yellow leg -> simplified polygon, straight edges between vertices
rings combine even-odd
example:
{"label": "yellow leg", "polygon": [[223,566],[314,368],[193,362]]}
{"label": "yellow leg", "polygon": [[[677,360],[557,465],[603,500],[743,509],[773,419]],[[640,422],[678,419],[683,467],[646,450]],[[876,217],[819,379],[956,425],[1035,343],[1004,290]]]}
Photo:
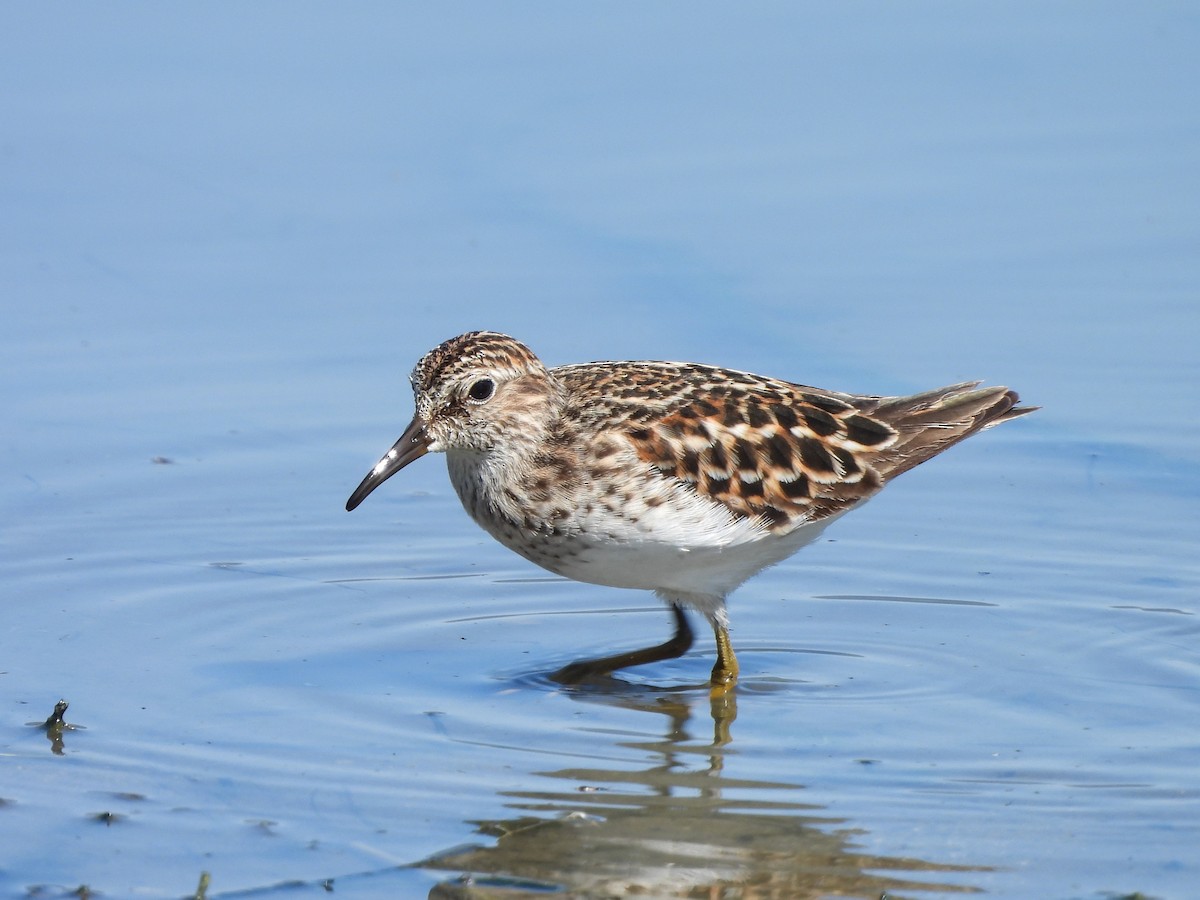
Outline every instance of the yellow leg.
{"label": "yellow leg", "polygon": [[717,649],[717,660],[713,668],[711,678],[712,690],[714,694],[722,693],[730,688],[736,683],[739,672],[739,668],[728,633],[727,629],[720,625],[714,625]]}
{"label": "yellow leg", "polygon": [[674,635],[662,644],[600,658],[581,660],[570,664],[553,673],[550,679],[565,684],[575,684],[596,676],[606,675],[626,667],[676,658],[682,655],[691,647],[694,637],[682,608],[672,603],[671,607],[676,627]]}

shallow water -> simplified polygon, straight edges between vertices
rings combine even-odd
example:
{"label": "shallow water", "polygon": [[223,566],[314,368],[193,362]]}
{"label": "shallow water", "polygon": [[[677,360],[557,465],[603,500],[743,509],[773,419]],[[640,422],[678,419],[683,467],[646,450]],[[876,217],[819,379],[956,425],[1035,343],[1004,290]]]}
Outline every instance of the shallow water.
{"label": "shallow water", "polygon": [[[893,8],[698,7],[685,23],[671,7],[358,7],[352,12],[267,4],[208,16],[157,5],[74,11],[69,22],[34,7],[6,11],[0,181],[1,351],[4,628],[0,635],[0,893],[183,897],[209,872],[208,897],[314,894],[457,897],[946,897],[968,892],[1003,898],[1193,897],[1200,870],[1196,533],[1200,520],[1197,203],[1196,18],[1187,6],[971,9],[940,3]],[[802,553],[746,584],[730,601],[743,681],[726,702],[708,699],[711,646],[585,689],[561,689],[546,674],[575,658],[662,640],[670,618],[651,596],[553,579],[489,541],[461,512],[438,458],[408,468],[348,516],[344,500],[409,418],[408,368],[432,344],[474,326],[514,332],[552,364],[599,358],[694,358],[850,391],[902,392],[977,376],[1010,383],[1043,411],[977,438],[901,479]],[[37,729],[61,697],[76,731]]]}

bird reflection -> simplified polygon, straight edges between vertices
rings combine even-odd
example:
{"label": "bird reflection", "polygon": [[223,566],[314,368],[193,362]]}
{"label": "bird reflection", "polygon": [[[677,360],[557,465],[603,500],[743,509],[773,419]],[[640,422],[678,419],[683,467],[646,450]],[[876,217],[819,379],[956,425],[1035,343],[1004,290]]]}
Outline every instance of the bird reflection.
{"label": "bird reflection", "polygon": [[[552,782],[548,788],[506,792],[513,817],[475,822],[479,834],[495,839],[493,846],[460,847],[417,864],[421,868],[466,873],[436,885],[428,895],[435,900],[537,897],[553,891],[581,898],[648,896],[688,898],[728,897],[799,900],[829,896],[898,897],[898,892],[968,893],[978,891],[958,875],[938,882],[933,874],[981,872],[986,868],[956,866],[909,858],[874,856],[854,849],[854,830],[845,820],[824,815],[822,807],[793,799],[803,785],[728,777],[723,772],[736,713],[736,694],[713,698],[699,692],[668,693],[630,688],[572,692],[579,701],[609,703],[663,717],[658,737],[619,743],[620,747],[641,752],[649,764],[637,769],[568,768],[536,773]],[[693,704],[707,703],[713,731],[698,740]]]}

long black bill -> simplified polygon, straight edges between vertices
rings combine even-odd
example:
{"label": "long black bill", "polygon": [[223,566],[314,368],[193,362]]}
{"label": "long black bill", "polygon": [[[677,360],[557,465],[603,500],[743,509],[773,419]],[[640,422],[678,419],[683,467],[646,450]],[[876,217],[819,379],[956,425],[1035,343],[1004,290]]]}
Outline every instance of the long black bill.
{"label": "long black bill", "polygon": [[347,511],[352,511],[377,487],[394,474],[427,452],[430,441],[425,429],[425,422],[419,417],[415,417],[401,436],[363,480],[347,501],[346,507]]}

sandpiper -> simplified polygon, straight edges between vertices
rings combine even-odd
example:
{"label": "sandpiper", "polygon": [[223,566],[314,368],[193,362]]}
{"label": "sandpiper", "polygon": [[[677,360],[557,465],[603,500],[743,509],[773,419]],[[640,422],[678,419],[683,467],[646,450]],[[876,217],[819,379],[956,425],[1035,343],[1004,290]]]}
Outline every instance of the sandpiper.
{"label": "sandpiper", "polygon": [[726,597],[744,581],[814,540],[833,520],[880,490],[888,481],[981,430],[1037,409],[1019,406],[1015,391],[968,382],[903,397],[864,396],[830,391],[738,371],[691,363],[639,361],[585,363],[549,369],[520,341],[498,332],[476,331],[450,339],[423,356],[411,374],[416,413],[408,427],[352,494],[345,507],[352,511],[383,481],[428,452],[445,452],[451,481],[469,515],[499,542],[549,571],[583,582],[654,591],[674,613],[674,635],[661,645],[573,663],[553,673],[556,680],[570,684],[630,666],[677,657],[688,651],[694,638],[683,609],[699,610],[715,630],[717,657],[710,680],[715,691],[734,684],[739,668],[730,642]]}

